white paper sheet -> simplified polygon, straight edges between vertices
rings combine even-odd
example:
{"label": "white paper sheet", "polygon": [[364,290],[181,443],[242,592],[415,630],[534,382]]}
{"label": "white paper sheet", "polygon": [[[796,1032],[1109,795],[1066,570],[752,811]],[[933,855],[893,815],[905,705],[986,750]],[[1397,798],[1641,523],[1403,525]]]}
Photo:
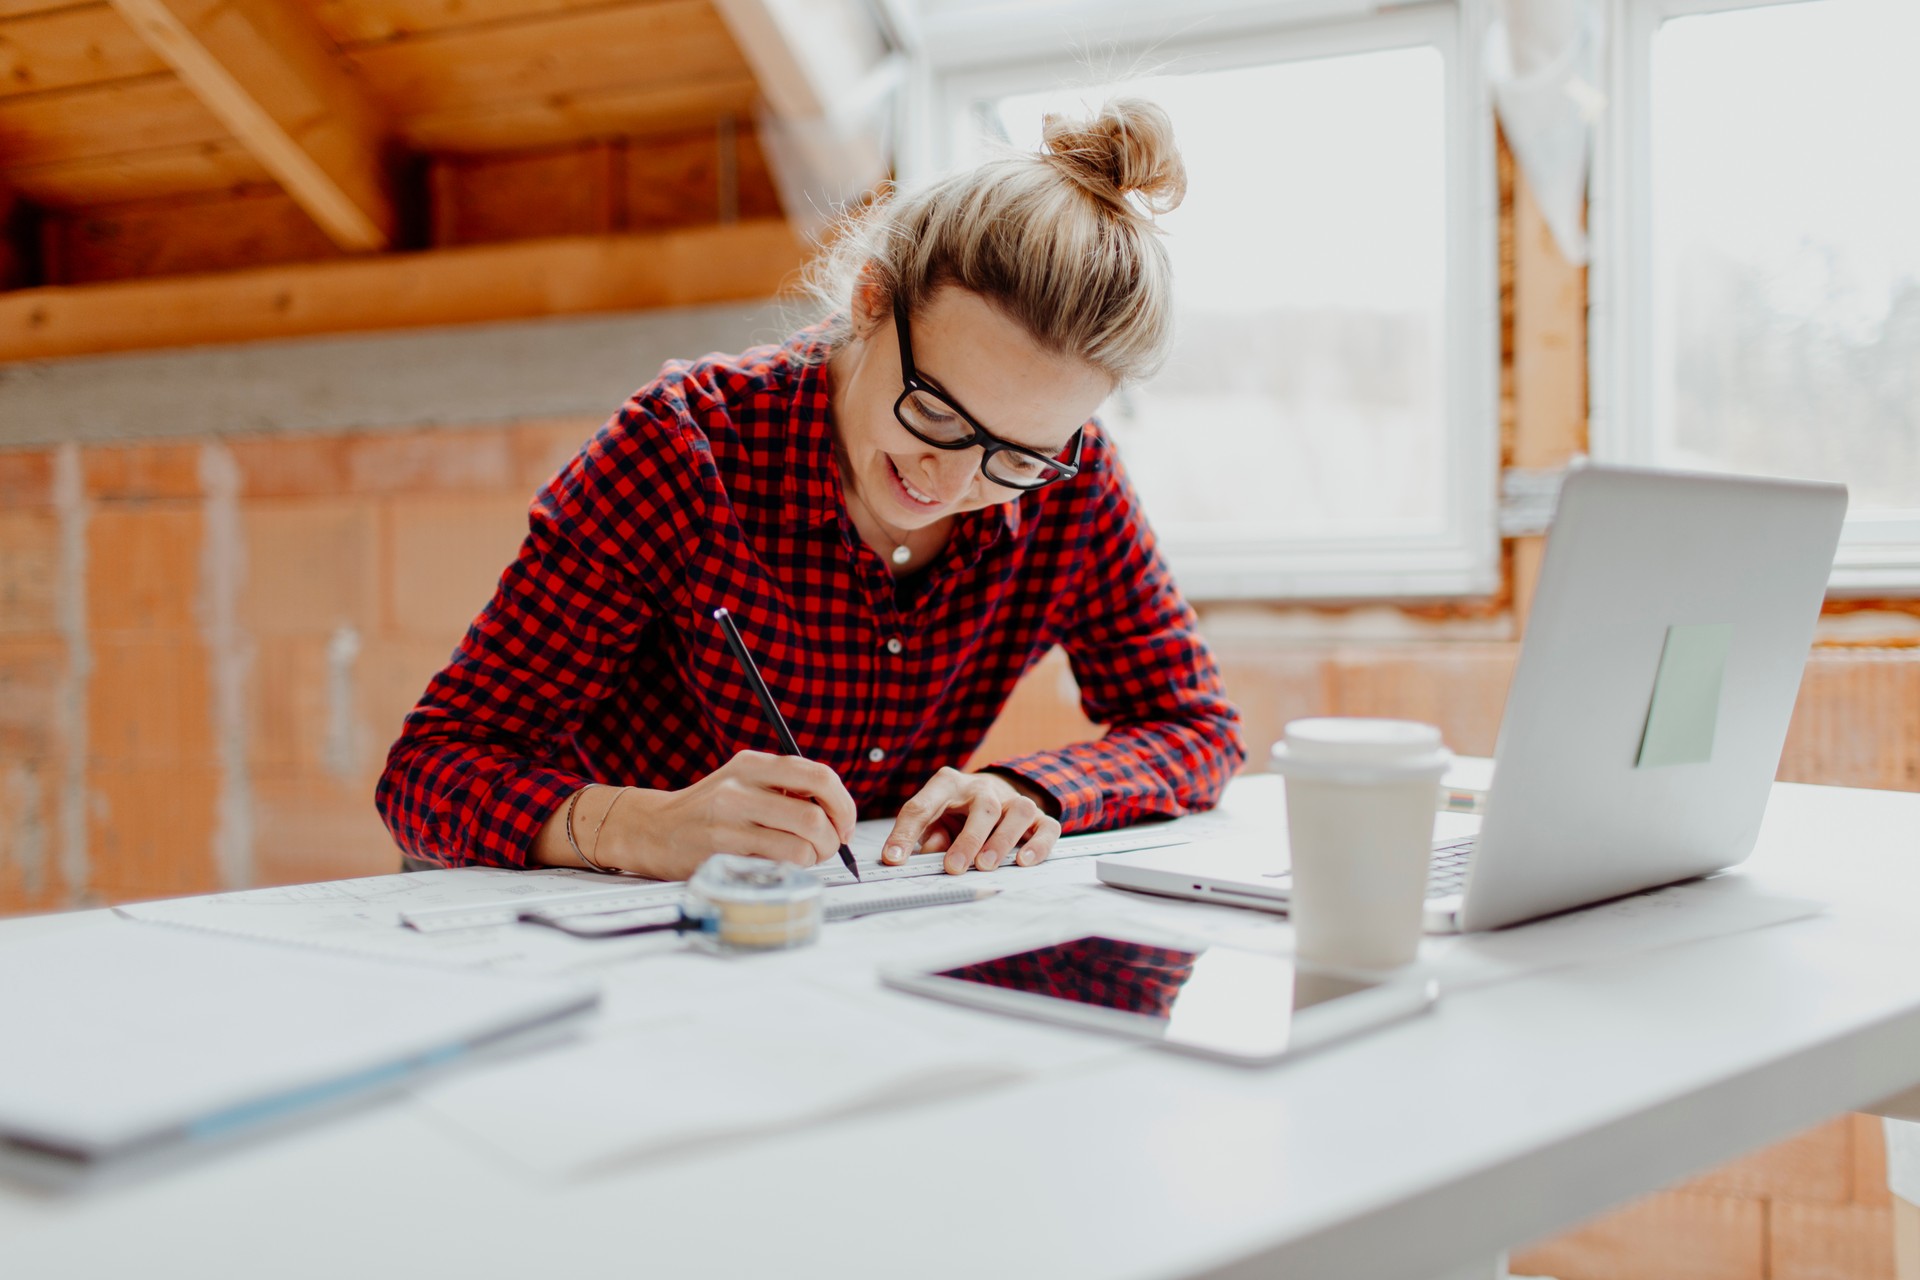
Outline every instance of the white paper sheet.
{"label": "white paper sheet", "polygon": [[556,869],[529,872],[485,867],[389,875],[126,905],[114,909],[125,918],[229,935],[371,956],[480,967],[560,968],[589,959],[610,959],[626,953],[617,945],[579,942],[551,930],[516,926],[428,936],[402,927],[401,912],[412,908],[533,900],[562,888],[602,885],[603,877]]}
{"label": "white paper sheet", "polygon": [[[711,972],[732,968],[727,982],[703,982],[699,1007],[605,1031],[589,1041],[516,1062],[470,1072],[417,1092],[418,1104],[430,1115],[527,1172],[550,1178],[589,1176],[631,1163],[882,1108],[931,1103],[966,1092],[1131,1051],[1124,1042],[954,1010],[876,987],[869,976],[861,991],[836,991],[770,974],[742,983],[742,963],[703,957]],[[611,1018],[630,1018],[646,1003],[633,992],[612,1001]],[[633,966],[636,980],[665,975],[666,965]]]}
{"label": "white paper sheet", "polygon": [[93,1154],[110,1154],[143,1140],[181,1138],[183,1126],[242,1128],[275,1113],[318,1105],[331,1090],[365,1090],[385,1071],[418,1070],[427,1058],[451,1056],[492,1035],[594,1004],[590,984],[470,974],[336,957],[107,919],[91,927],[17,939],[0,946],[0,1022],[6,1045],[0,1059],[0,1129]]}
{"label": "white paper sheet", "polygon": [[1421,956],[1439,979],[1443,994],[1561,968],[1617,960],[1691,942],[1730,935],[1813,916],[1825,909],[1816,901],[1763,893],[1737,872],[1701,879],[1509,929],[1426,941]]}

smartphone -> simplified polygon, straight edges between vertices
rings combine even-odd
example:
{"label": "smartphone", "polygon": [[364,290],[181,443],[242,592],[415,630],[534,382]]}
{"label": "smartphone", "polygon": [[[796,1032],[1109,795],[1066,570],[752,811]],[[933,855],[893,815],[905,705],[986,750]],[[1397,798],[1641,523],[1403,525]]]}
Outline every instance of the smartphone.
{"label": "smartphone", "polygon": [[1420,972],[1377,974],[1315,969],[1297,964],[1291,956],[1213,945],[1187,945],[1086,934],[927,968],[882,970],[882,981],[896,988],[977,1008],[1133,1037],[1173,1049],[1246,1064],[1267,1064],[1416,1014],[1430,1008],[1439,995],[1435,981]]}

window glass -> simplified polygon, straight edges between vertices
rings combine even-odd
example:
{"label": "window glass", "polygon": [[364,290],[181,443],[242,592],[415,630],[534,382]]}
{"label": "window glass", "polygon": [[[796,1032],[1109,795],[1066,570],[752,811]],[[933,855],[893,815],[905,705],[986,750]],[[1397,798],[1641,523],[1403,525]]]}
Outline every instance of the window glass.
{"label": "window glass", "polygon": [[[1160,530],[1176,545],[1425,535],[1447,528],[1449,496],[1443,339],[1446,262],[1444,65],[1436,48],[1419,47],[1130,81],[1118,91],[1154,98],[1170,112],[1191,184],[1185,204],[1162,220],[1175,271],[1179,337],[1173,357],[1156,379],[1117,395],[1103,412]],[[1083,113],[1113,90],[1102,88],[997,97],[974,105],[966,153],[997,137],[1023,148],[1036,146],[1046,111]]]}
{"label": "window glass", "polygon": [[1920,508],[1920,74],[1920,5],[1911,0],[1821,0],[1676,18],[1660,27],[1652,48],[1653,420],[1656,460],[1662,464],[1841,480],[1851,487],[1853,513]]}

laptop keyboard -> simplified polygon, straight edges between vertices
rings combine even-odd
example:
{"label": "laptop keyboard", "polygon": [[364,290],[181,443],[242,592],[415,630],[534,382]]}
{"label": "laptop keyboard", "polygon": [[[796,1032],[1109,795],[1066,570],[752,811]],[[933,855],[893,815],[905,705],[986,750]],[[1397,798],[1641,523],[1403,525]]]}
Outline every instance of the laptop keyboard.
{"label": "laptop keyboard", "polygon": [[[1450,898],[1462,894],[1475,841],[1472,836],[1435,845],[1430,854],[1429,876],[1425,896],[1428,901]],[[1283,886],[1290,890],[1291,874],[1283,872],[1275,876],[1276,888]]]}
{"label": "laptop keyboard", "polygon": [[1432,899],[1455,896],[1463,891],[1469,860],[1475,843],[1472,837],[1436,845],[1432,852],[1426,897]]}

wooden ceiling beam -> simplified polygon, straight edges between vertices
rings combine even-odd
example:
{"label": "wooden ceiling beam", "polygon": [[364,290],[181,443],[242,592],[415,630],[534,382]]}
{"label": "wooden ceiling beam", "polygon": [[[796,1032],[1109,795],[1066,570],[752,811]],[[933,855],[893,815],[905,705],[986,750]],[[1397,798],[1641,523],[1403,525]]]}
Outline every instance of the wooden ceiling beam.
{"label": "wooden ceiling beam", "polygon": [[34,167],[96,160],[165,148],[203,146],[231,139],[229,131],[174,74],[163,71],[150,77],[0,99],[0,165],[15,185],[26,186],[16,171]]}
{"label": "wooden ceiling beam", "polygon": [[39,287],[0,294],[0,362],[123,351],[680,306],[767,298],[790,286],[807,253],[783,219],[760,219],[728,225],[640,235],[580,236],[207,274],[70,287]]}
{"label": "wooden ceiling beam", "polygon": [[386,128],[380,114],[335,54],[324,34],[296,0],[112,0],[113,5],[338,246],[353,251],[376,251],[392,245],[397,218],[384,156]]}
{"label": "wooden ceiling beam", "polygon": [[82,3],[72,7],[14,17],[0,16],[0,99],[165,73],[168,67],[111,7],[103,3]]}
{"label": "wooden ceiling beam", "polygon": [[238,141],[226,140],[159,147],[102,156],[86,157],[13,169],[5,175],[21,193],[45,208],[70,210],[100,205],[228,191],[243,187],[270,185],[274,179]]}
{"label": "wooden ceiling beam", "polygon": [[728,30],[706,0],[652,0],[648,3],[617,3],[520,22],[446,30],[346,50],[346,56],[370,92],[391,112],[397,124],[426,114],[615,89],[668,89],[711,79],[751,75],[751,69],[730,38]]}
{"label": "wooden ceiling beam", "polygon": [[70,7],[76,0],[0,0],[0,19],[31,15],[47,11]]}
{"label": "wooden ceiling beam", "polygon": [[688,81],[662,87],[631,87],[549,96],[538,100],[509,102],[490,107],[458,109],[408,117],[397,125],[402,139],[413,149],[441,154],[477,154],[542,147],[599,138],[659,134],[712,125],[721,118],[750,116],[757,88],[750,74]]}

